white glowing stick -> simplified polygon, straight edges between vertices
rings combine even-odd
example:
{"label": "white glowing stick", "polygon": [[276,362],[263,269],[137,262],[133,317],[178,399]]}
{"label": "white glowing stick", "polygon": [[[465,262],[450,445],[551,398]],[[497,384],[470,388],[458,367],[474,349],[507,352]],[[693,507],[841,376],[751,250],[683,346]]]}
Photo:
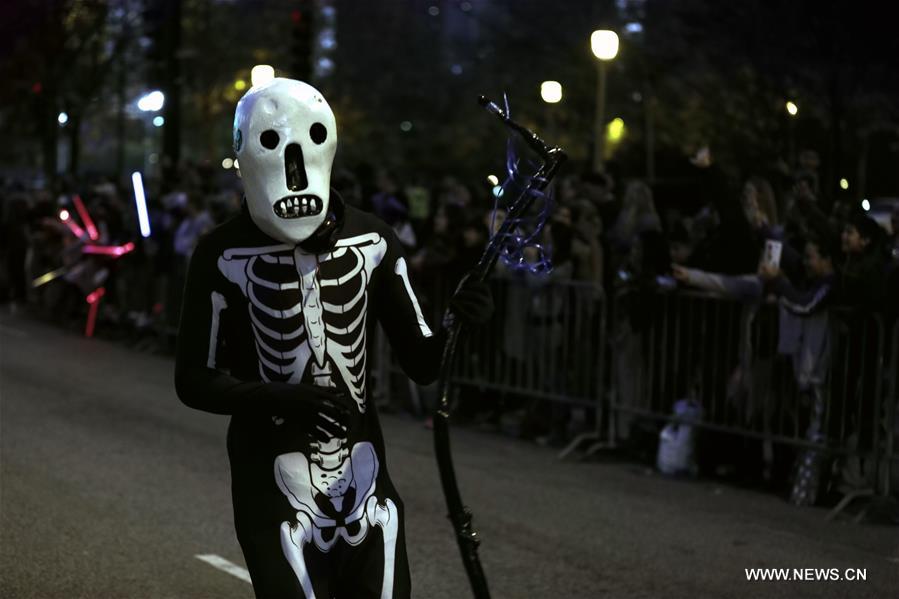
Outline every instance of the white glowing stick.
{"label": "white glowing stick", "polygon": [[140,230],[142,237],[146,238],[151,235],[151,231],[143,183],[141,173],[136,171],[132,173],[132,180],[135,200],[138,216]]}

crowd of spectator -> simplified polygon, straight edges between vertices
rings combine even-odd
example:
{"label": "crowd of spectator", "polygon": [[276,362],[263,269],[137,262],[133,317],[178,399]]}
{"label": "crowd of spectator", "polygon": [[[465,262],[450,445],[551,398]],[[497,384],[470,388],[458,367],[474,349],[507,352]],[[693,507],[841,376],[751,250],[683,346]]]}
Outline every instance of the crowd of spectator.
{"label": "crowd of spectator", "polygon": [[[553,264],[553,272],[543,278],[550,285],[574,284],[594,290],[593,300],[608,302],[625,288],[667,292],[677,287],[698,287],[747,301],[779,296],[799,318],[839,305],[883,313],[887,323],[895,321],[899,304],[899,209],[892,214],[892,226],[881,227],[858,206],[823,194],[813,165],[790,175],[748,176],[739,188],[728,179],[705,151],[684,168],[683,185],[677,192],[663,192],[645,180],[616,178],[610,173],[562,174],[553,184],[555,207],[540,240]],[[87,295],[101,285],[106,291],[100,310],[98,334],[117,337],[151,351],[171,351],[186,268],[199,236],[241,210],[241,190],[235,172],[188,165],[175,178],[149,186],[150,237],[140,238],[131,187],[102,176],[60,181],[54,189],[36,189],[9,179],[0,186],[4,260],[0,293],[10,310],[28,308],[75,329],[83,327]],[[387,168],[362,166],[354,170],[336,169],[331,184],[347,204],[375,213],[392,227],[405,249],[412,276],[430,320],[439,320],[450,290],[477,261],[503,213],[494,209],[494,187],[486,181],[464,181],[450,175],[422,184]],[[566,443],[586,421],[571,417],[571,410],[487,395],[463,400],[462,411],[483,424],[498,426],[513,413],[517,435],[557,445]],[[98,228],[98,243],[113,245],[135,242],[135,250],[123,256],[83,255],[78,240],[59,218],[60,209],[72,209],[72,197],[78,194]],[[496,335],[518,339],[529,324],[553,317],[525,294],[498,304]],[[621,335],[611,332],[606,347],[622,342],[620,357],[629,355]],[[779,242],[780,258],[773,262],[768,255],[772,241]],[[56,281],[37,284],[41,274],[60,272]],[[617,322],[635,318],[632,313],[608,313]],[[537,250],[530,248],[525,257],[537,259]],[[501,269],[500,276],[517,276]]]}

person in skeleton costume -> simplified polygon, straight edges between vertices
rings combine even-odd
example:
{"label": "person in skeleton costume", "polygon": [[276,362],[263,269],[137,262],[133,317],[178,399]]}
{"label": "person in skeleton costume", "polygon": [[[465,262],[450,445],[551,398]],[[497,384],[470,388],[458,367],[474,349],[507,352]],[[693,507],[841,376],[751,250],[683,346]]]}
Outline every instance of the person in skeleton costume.
{"label": "person in skeleton costume", "polygon": [[[328,184],[337,142],[336,119],[321,93],[304,82],[280,78],[249,90],[237,105],[233,140],[246,193],[242,213],[202,237],[190,261],[178,340],[175,380],[179,399],[192,408],[231,416],[227,442],[232,474],[232,494],[236,531],[258,598],[409,597],[411,587],[404,540],[403,505],[387,473],[381,429],[367,390],[367,344],[376,321],[382,325],[405,372],[420,384],[436,379],[446,333],[428,328],[410,283],[401,247],[391,228],[373,216],[345,205]],[[452,315],[464,322],[484,322],[492,312],[492,299],[486,285],[464,279],[449,304]]]}

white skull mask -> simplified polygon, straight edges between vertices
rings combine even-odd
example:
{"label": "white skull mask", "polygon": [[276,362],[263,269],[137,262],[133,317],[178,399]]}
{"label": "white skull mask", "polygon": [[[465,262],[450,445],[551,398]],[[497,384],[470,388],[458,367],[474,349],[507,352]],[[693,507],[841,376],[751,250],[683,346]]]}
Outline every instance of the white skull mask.
{"label": "white skull mask", "polygon": [[276,77],[270,83],[250,89],[237,104],[234,123],[234,148],[238,159],[250,215],[257,226],[272,238],[291,244],[298,244],[307,239],[323,222],[328,211],[331,168],[336,150],[336,123],[334,115],[321,93],[304,82]]}

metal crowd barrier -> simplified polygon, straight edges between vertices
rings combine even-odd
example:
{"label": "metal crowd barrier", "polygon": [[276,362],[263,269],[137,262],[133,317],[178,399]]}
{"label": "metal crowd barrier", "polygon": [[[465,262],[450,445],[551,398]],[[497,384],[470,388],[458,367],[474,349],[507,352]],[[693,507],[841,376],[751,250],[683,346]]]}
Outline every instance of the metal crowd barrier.
{"label": "metal crowd barrier", "polygon": [[501,278],[492,282],[494,300],[498,317],[485,327],[473,329],[467,333],[452,381],[456,384],[468,384],[498,391],[591,408],[595,408],[603,386],[605,307],[602,292],[595,286],[578,282],[548,282],[532,279],[523,282]]}
{"label": "metal crowd barrier", "polygon": [[[894,437],[897,390],[897,328],[893,326],[889,365],[885,363],[887,337],[880,314],[834,308],[817,317],[800,319],[787,317],[776,303],[751,305],[701,292],[664,292],[629,289],[616,295],[609,336],[612,347],[608,440],[613,443],[628,435],[628,424],[641,417],[668,422],[679,420],[671,413],[676,400],[689,400],[695,408],[687,423],[703,429],[790,445],[823,455],[854,456],[876,471],[876,492],[890,493],[890,464],[896,464]],[[787,341],[795,335],[793,347]]]}
{"label": "metal crowd barrier", "polygon": [[[628,424],[646,418],[660,424],[679,420],[671,413],[677,400],[690,400],[700,410],[686,422],[698,428],[774,444],[790,445],[807,455],[851,457],[865,462],[867,487],[846,493],[846,502],[866,494],[889,494],[899,476],[899,454],[896,447],[899,401],[899,324],[894,325],[888,338],[882,317],[875,313],[832,308],[822,317],[790,319],[775,302],[748,304],[704,292],[623,289],[610,306],[602,292],[590,284],[548,279],[520,279],[508,276],[491,280],[497,313],[489,325],[469,331],[458,354],[452,382],[457,389],[466,386],[550,403],[587,408],[595,426],[572,440],[559,456],[564,457],[589,440],[585,455],[621,443],[628,435]],[[391,395],[391,375],[399,371],[381,334],[376,339],[375,388],[382,397]],[[450,290],[433,285],[419,288],[430,323],[440,322]],[[409,386],[418,408],[424,414],[414,384]]]}
{"label": "metal crowd barrier", "polygon": [[[467,386],[525,399],[586,408],[590,417],[598,416],[606,380],[605,355],[606,301],[601,289],[589,283],[508,276],[490,279],[495,308],[495,317],[484,326],[465,330],[451,380],[455,391]],[[380,332],[374,342],[379,360],[374,367],[378,397],[389,396],[398,366],[389,356],[390,351]],[[429,322],[435,324],[441,322],[450,290],[436,284],[418,288]],[[418,407],[417,391],[412,389],[413,403]]]}

